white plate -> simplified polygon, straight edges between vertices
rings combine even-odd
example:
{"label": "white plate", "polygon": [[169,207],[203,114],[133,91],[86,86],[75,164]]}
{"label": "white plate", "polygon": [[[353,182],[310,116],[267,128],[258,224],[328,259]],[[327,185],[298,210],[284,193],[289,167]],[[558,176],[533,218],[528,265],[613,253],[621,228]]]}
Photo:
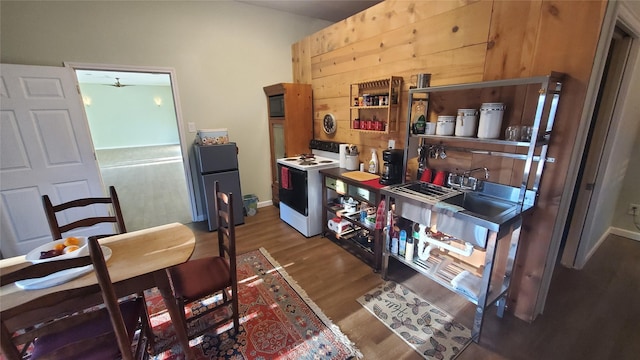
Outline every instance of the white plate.
{"label": "white plate", "polygon": [[[40,278],[27,279],[15,282],[16,286],[25,290],[31,290],[42,289],[62,284],[81,276],[93,270],[93,265],[87,265],[87,266],[65,269]],[[105,262],[109,260],[112,254],[112,250],[105,246],[101,246],[104,256]],[[88,247],[83,247],[83,248],[74,252],[81,256],[89,255]]]}
{"label": "white plate", "polygon": [[32,263],[38,263],[59,260],[72,258],[77,257],[81,249],[86,249],[87,243],[87,238],[82,236],[76,236],[80,241],[80,249],[69,253],[49,258],[44,259],[40,259],[41,252],[52,250],[56,244],[61,244],[65,242],[66,238],[53,241],[42,245],[30,251],[26,256],[26,260]]}

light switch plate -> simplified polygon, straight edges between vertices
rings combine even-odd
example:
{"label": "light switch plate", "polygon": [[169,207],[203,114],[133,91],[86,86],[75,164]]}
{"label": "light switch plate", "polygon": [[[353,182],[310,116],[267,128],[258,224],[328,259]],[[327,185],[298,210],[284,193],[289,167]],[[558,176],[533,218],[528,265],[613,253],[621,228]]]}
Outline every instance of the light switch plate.
{"label": "light switch plate", "polygon": [[188,122],[188,131],[191,133],[195,133],[196,131],[196,127],[194,122]]}

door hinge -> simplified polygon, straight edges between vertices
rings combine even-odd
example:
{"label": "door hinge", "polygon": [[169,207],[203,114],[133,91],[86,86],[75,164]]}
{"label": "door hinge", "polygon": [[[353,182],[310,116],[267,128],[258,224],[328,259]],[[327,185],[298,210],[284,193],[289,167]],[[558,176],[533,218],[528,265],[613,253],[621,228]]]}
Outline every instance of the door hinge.
{"label": "door hinge", "polygon": [[585,190],[592,191],[594,189],[595,185],[595,183],[587,183],[585,187]]}

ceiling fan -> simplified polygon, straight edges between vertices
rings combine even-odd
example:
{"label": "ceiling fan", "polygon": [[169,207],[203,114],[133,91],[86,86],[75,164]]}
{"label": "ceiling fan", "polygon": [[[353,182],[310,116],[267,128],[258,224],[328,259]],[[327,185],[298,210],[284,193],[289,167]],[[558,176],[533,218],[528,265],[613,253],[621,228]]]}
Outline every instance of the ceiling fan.
{"label": "ceiling fan", "polygon": [[116,79],[115,83],[114,84],[110,84],[110,86],[116,87],[119,88],[127,86],[131,86],[132,85],[127,85],[123,84],[118,80],[120,79],[116,77],[115,79]]}

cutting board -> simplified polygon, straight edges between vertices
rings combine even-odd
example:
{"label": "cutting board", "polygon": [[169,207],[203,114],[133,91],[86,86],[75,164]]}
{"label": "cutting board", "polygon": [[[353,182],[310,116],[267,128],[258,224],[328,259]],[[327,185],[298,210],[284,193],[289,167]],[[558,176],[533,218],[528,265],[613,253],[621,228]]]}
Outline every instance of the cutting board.
{"label": "cutting board", "polygon": [[379,175],[377,175],[365,172],[359,171],[353,171],[351,172],[347,172],[342,174],[342,176],[358,181],[366,181],[376,179],[380,178],[379,177]]}

